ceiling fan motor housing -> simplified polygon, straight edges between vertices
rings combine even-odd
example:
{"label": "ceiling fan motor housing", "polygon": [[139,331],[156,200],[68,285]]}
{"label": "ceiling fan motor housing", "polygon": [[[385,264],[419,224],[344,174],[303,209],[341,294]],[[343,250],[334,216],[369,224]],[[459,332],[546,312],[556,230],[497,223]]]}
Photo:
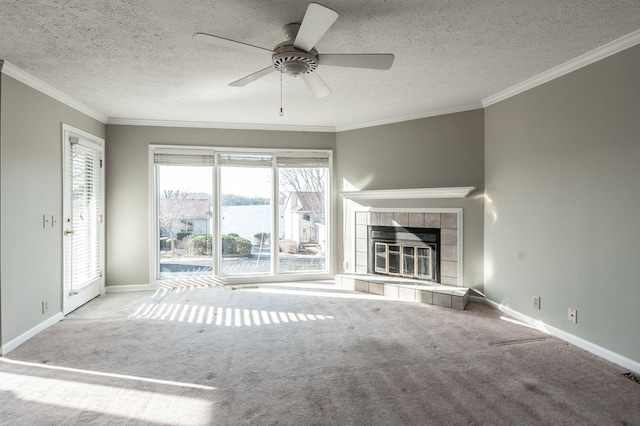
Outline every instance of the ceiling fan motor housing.
{"label": "ceiling fan motor housing", "polygon": [[313,49],[308,53],[304,51],[297,49],[291,44],[281,44],[276,47],[272,56],[273,64],[276,70],[295,77],[313,72],[318,68],[317,50]]}

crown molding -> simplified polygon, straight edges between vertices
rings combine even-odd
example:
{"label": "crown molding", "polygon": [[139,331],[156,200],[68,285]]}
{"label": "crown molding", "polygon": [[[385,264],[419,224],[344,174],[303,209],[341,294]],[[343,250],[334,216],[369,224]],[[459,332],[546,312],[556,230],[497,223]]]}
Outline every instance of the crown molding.
{"label": "crown molding", "polygon": [[196,128],[228,129],[235,130],[257,130],[280,131],[317,132],[326,132],[335,133],[336,128],[332,126],[315,126],[293,125],[279,125],[248,123],[201,122],[182,121],[160,120],[135,119],[117,118],[109,118],[106,124],[111,125],[139,126],[156,127]]}
{"label": "crown molding", "polygon": [[640,43],[640,29],[633,32],[559,65],[537,75],[513,86],[507,89],[485,98],[481,101],[482,107],[487,107],[506,99],[567,74],[617,53],[634,46]]}
{"label": "crown molding", "polygon": [[468,104],[449,107],[412,114],[408,115],[392,117],[391,118],[369,121],[341,126],[336,126],[335,133],[340,132],[365,128],[414,120],[448,114],[469,111],[483,108],[481,101]]}
{"label": "crown molding", "polygon": [[104,124],[108,121],[108,116],[76,100],[50,85],[26,72],[3,60],[3,66],[0,67],[2,73],[17,80],[26,85],[74,109]]}

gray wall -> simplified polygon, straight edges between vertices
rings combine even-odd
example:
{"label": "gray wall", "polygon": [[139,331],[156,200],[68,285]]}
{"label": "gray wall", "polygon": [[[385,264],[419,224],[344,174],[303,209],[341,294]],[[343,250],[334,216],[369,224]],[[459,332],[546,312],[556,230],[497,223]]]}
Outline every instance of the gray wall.
{"label": "gray wall", "polygon": [[[66,123],[82,130],[104,138],[106,129],[103,124],[76,111],[4,74],[0,74],[2,90],[0,94],[1,216],[1,239],[0,278],[2,343],[7,343],[62,310],[62,233],[61,220],[55,228],[43,229],[43,214],[62,215],[62,123]],[[48,301],[50,311],[43,315],[41,309],[41,301]]]}
{"label": "gray wall", "polygon": [[[539,320],[636,361],[640,361],[640,347],[638,340],[640,285],[640,81],[640,47],[639,45],[490,107],[485,111],[485,177],[487,198],[485,220],[485,291],[491,299]],[[567,321],[568,307],[577,308],[577,325]],[[541,296],[541,310],[532,309],[533,294]]]}
{"label": "gray wall", "polygon": [[[360,190],[471,186],[479,188],[466,199],[437,199],[408,202],[402,201],[402,207],[422,207],[426,208],[459,207],[464,208],[464,285],[483,292],[483,202],[484,172],[484,110],[471,111],[337,133],[336,137],[337,151],[337,180],[341,186],[344,180]],[[399,206],[398,201],[384,202],[375,201],[366,204],[375,207],[390,207]],[[338,199],[338,211],[342,211],[342,201]],[[338,223],[338,229],[342,229],[342,223]],[[342,247],[342,241],[337,242]]]}
{"label": "gray wall", "polygon": [[149,183],[148,148],[150,144],[262,148],[335,149],[335,135],[331,133],[260,131],[154,127],[107,125],[106,175],[107,183],[107,270],[106,279],[107,285],[125,285],[148,284],[153,277],[149,276],[150,267],[149,234],[151,217],[149,207]]}

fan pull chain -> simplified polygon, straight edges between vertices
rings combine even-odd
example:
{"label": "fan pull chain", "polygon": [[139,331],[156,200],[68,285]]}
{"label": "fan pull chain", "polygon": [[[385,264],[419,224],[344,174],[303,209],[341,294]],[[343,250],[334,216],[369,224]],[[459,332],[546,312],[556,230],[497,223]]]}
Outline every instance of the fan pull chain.
{"label": "fan pull chain", "polygon": [[283,73],[281,69],[280,82],[280,106],[280,110],[279,114],[280,116],[284,116],[283,107]]}

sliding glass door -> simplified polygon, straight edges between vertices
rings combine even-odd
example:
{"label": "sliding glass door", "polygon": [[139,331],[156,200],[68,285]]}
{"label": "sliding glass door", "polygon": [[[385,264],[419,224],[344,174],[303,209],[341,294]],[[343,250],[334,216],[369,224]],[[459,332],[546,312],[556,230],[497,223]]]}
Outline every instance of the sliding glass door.
{"label": "sliding glass door", "polygon": [[271,155],[265,154],[223,153],[218,156],[220,183],[220,219],[222,275],[243,275],[260,273],[272,273],[271,238],[273,231],[273,205],[272,201],[273,189],[273,159]]}
{"label": "sliding glass door", "polygon": [[279,191],[281,202],[281,215],[283,219],[280,230],[280,252],[279,271],[283,273],[316,272],[327,272],[327,239],[328,184],[329,180],[328,158],[280,156],[278,162]]}
{"label": "sliding glass door", "polygon": [[329,257],[329,232],[330,226],[328,210],[331,152],[325,151],[287,150],[247,150],[212,148],[191,148],[150,146],[150,156],[153,166],[153,209],[155,224],[153,229],[154,277],[158,279],[191,276],[210,276],[234,282],[248,276],[261,277],[326,275],[330,272]]}

